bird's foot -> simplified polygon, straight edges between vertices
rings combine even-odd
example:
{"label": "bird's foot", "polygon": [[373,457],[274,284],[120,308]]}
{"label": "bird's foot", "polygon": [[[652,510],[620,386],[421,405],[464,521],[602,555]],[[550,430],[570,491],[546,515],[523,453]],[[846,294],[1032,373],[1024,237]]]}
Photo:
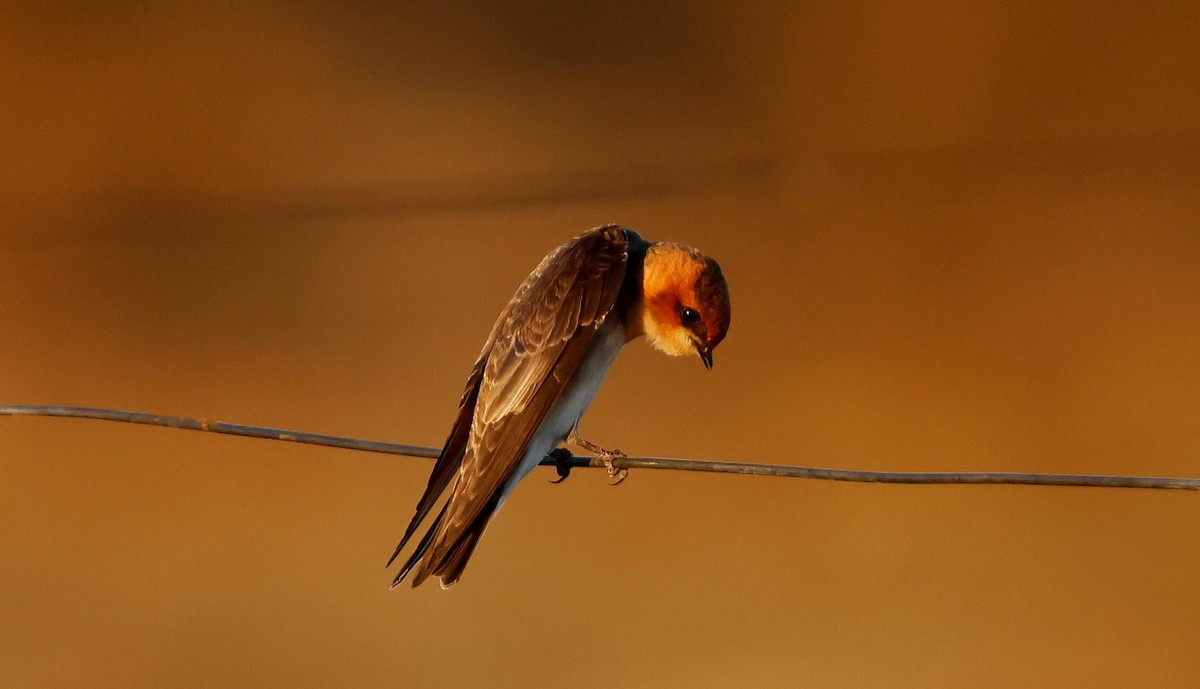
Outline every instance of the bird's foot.
{"label": "bird's foot", "polygon": [[549,482],[555,484],[561,483],[568,478],[573,467],[571,463],[574,455],[566,448],[561,447],[550,451],[549,456],[553,459],[558,478]]}
{"label": "bird's foot", "polygon": [[604,465],[611,480],[610,485],[615,486],[621,483],[627,478],[629,471],[625,468],[615,467],[614,460],[626,458],[626,454],[619,450],[603,450],[598,454]]}
{"label": "bird's foot", "polygon": [[616,467],[614,461],[618,459],[627,458],[626,454],[619,450],[609,450],[580,437],[577,432],[572,431],[570,438],[571,442],[597,456],[605,467],[611,480],[610,485],[618,485],[628,477],[628,469]]}

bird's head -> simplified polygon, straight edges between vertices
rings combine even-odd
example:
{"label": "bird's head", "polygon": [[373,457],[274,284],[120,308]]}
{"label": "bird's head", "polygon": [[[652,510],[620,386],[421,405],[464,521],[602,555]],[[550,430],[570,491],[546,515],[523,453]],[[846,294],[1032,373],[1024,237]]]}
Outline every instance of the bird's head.
{"label": "bird's head", "polygon": [[725,338],[730,322],[730,302],[728,288],[719,265],[714,260],[687,246],[676,243],[657,243],[648,248],[643,267],[643,296],[642,329],[651,345],[673,357],[697,353],[707,368],[712,368],[712,350]]}

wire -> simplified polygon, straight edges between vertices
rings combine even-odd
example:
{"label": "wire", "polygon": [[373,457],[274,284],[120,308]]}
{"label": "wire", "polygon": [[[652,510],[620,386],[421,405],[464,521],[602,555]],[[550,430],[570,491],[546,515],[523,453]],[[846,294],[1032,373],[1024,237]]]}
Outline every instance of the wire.
{"label": "wire", "polygon": [[[612,457],[612,465],[619,469],[658,469],[855,482],[909,484],[1003,484],[1200,490],[1200,478],[984,472],[904,472],[862,471],[786,465],[704,460],[621,456]],[[0,415],[80,418],[132,423],[293,442],[361,451],[425,458],[438,458],[439,449],[434,448],[231,423],[214,420],[85,407],[42,405],[0,405]],[[570,455],[557,452],[555,457],[547,456],[540,465],[559,467],[560,475],[581,467],[606,467],[603,457]]]}

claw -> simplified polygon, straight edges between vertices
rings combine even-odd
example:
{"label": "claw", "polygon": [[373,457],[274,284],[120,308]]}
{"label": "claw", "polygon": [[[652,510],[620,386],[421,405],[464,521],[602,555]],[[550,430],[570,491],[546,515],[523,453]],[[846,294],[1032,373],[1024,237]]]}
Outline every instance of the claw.
{"label": "claw", "polygon": [[611,485],[617,485],[624,481],[628,475],[628,469],[615,467],[613,463],[615,459],[628,457],[621,450],[608,450],[580,437],[576,428],[569,433],[568,440],[578,446],[597,456],[607,470]]}
{"label": "claw", "polygon": [[624,458],[628,456],[619,450],[613,450],[609,451],[604,451],[599,455],[606,469],[610,480],[610,485],[615,486],[623,482],[627,477],[629,473],[628,469],[615,467],[614,459]]}
{"label": "claw", "polygon": [[548,481],[552,484],[557,484],[563,482],[569,477],[572,467],[570,461],[573,457],[572,453],[566,448],[559,447],[548,454],[554,459],[554,465],[559,478],[554,480]]}

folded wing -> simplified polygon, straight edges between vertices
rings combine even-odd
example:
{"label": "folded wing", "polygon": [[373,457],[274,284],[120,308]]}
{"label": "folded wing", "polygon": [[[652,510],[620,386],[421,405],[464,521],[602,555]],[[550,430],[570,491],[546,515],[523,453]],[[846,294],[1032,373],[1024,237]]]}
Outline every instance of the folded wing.
{"label": "folded wing", "polygon": [[624,281],[630,240],[625,230],[615,225],[594,229],[571,240],[546,257],[521,286],[499,318],[468,381],[457,418],[408,529],[392,557],[396,557],[453,479],[447,502],[392,584],[396,585],[420,562],[413,580],[414,587],[430,575],[441,577],[444,586],[456,582],[509,481],[513,479],[531,440],[577,372],[599,329],[616,305]]}

